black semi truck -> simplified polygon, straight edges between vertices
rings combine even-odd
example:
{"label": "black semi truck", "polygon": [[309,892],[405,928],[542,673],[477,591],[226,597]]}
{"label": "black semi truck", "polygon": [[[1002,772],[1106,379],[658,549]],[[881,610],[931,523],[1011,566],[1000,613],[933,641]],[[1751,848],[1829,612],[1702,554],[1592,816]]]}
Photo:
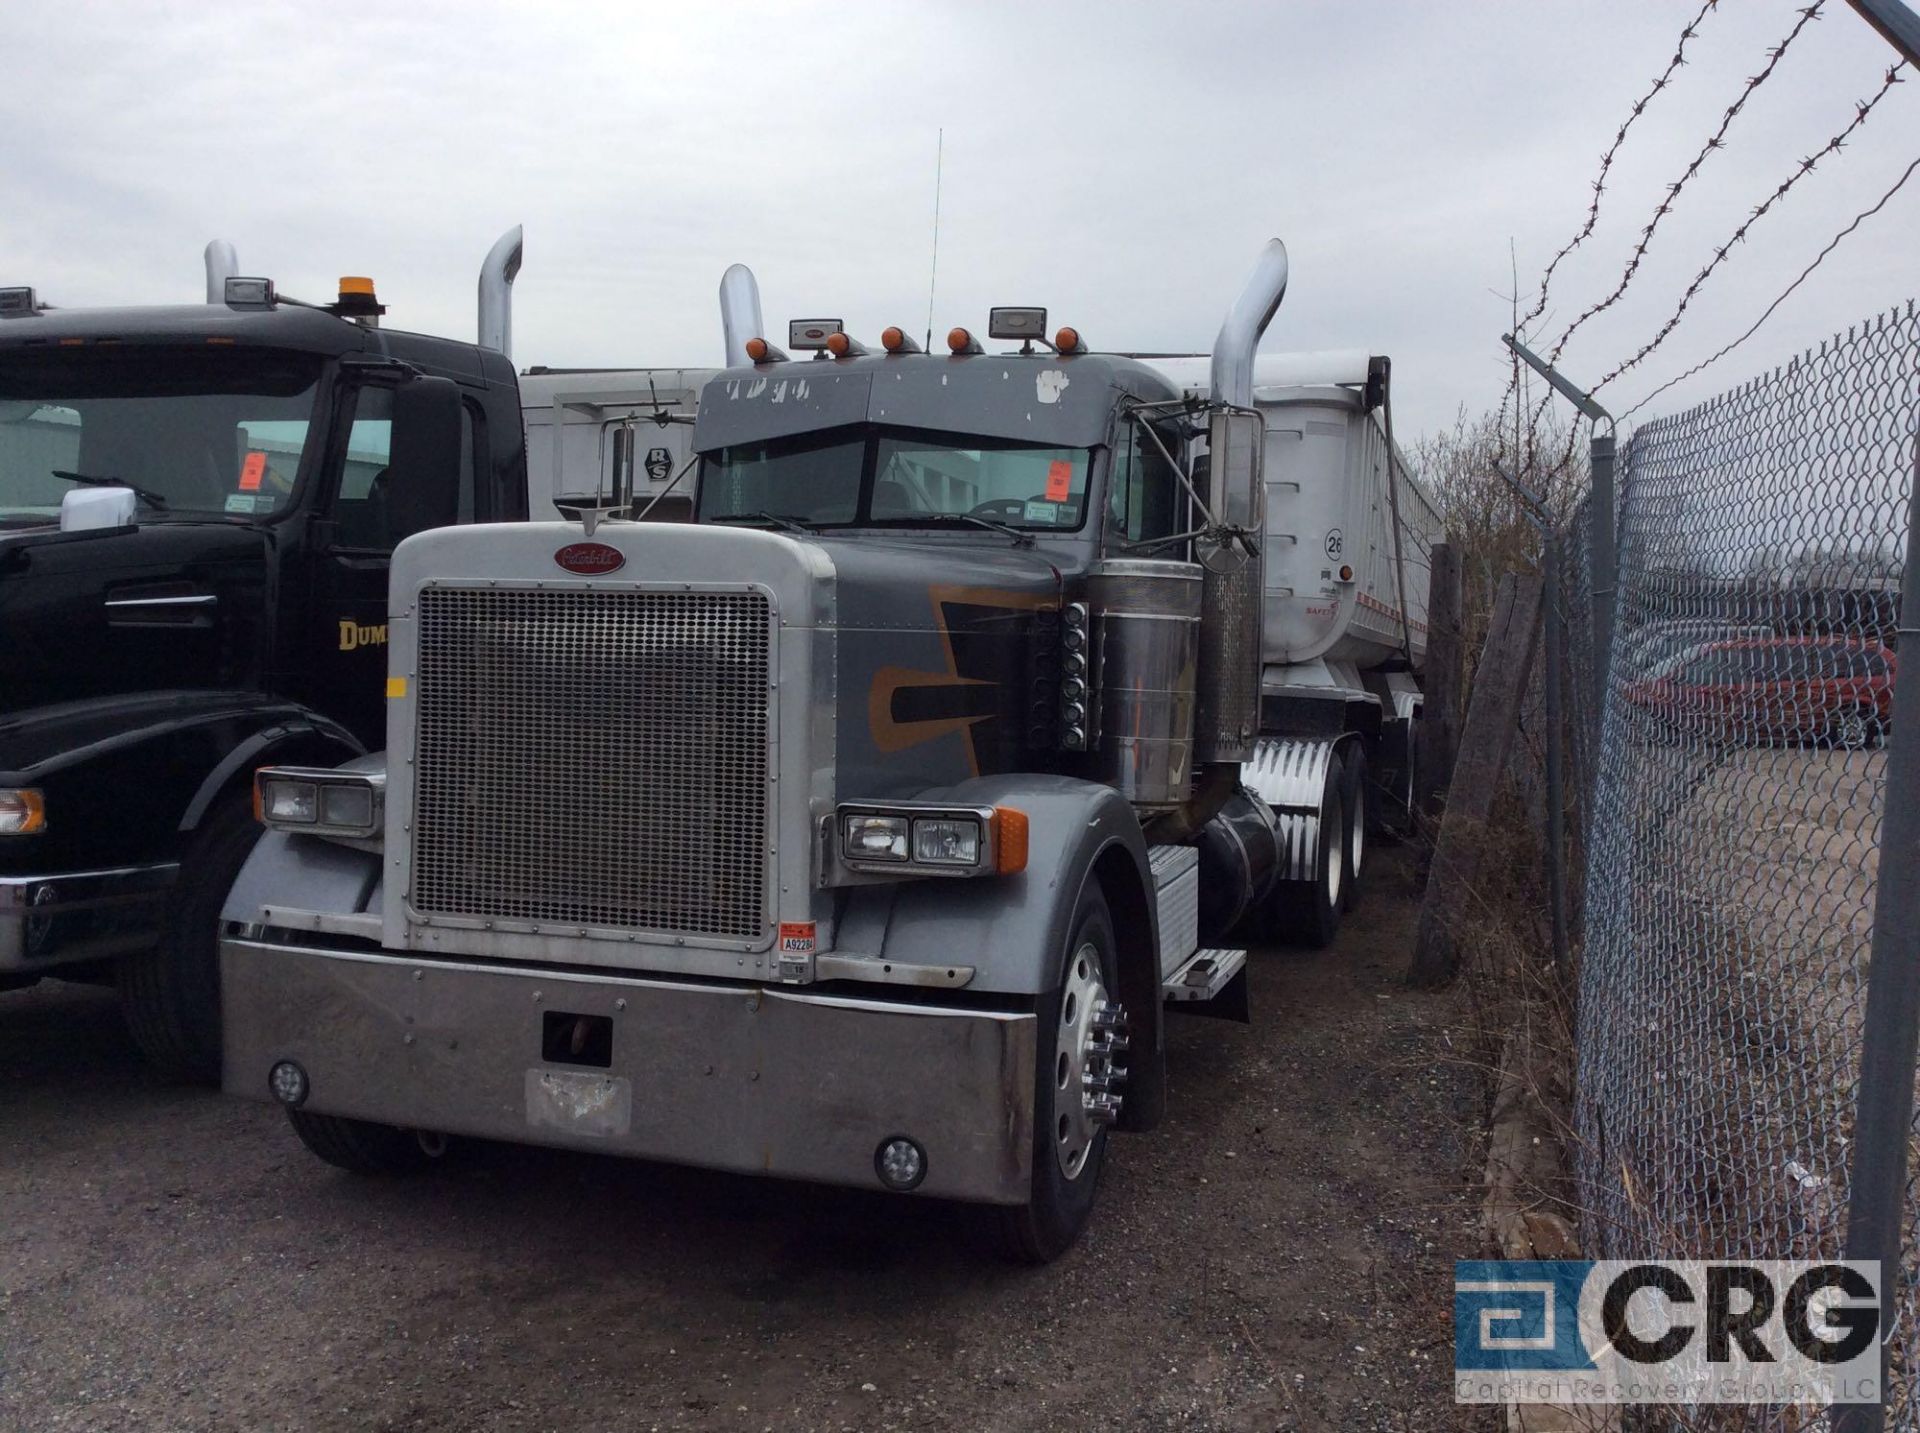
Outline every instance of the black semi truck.
{"label": "black semi truck", "polygon": [[157,1069],[173,1077],[215,1079],[220,1059],[217,924],[220,905],[259,832],[250,800],[254,768],[267,763],[339,764],[384,744],[388,565],[395,544],[431,526],[527,517],[523,428],[508,347],[510,285],[520,265],[518,228],[497,243],[480,275],[481,343],[385,330],[370,280],[343,279],[337,302],[315,306],[276,295],[271,281],[234,275],[230,245],[210,244],[205,305],[60,310],[25,288],[0,288],[0,990],[52,975],[117,983],[135,1040]]}

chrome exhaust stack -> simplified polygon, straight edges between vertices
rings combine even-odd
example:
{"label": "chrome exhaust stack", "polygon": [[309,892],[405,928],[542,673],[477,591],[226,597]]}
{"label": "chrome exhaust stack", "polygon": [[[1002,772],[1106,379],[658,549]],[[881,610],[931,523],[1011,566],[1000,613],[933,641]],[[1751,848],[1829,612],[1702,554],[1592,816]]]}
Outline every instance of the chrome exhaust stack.
{"label": "chrome exhaust stack", "polygon": [[239,272],[236,250],[232,241],[217,239],[207,243],[204,252],[206,287],[206,301],[209,305],[226,303],[226,280],[237,276]]}
{"label": "chrome exhaust stack", "polygon": [[745,350],[749,339],[765,336],[759,292],[756,279],[747,265],[735,263],[726,270],[721,281],[719,292],[723,333],[725,367],[747,366],[753,362]]}
{"label": "chrome exhaust stack", "polygon": [[1244,408],[1252,405],[1254,360],[1258,344],[1285,296],[1289,271],[1286,247],[1275,237],[1267,242],[1243,289],[1224,320],[1212,350],[1210,389],[1213,402]]}
{"label": "chrome exhaust stack", "polygon": [[523,256],[523,228],[517,225],[501,235],[489,251],[481,268],[478,281],[478,345],[511,357],[512,320],[511,309],[511,288],[522,266]]}

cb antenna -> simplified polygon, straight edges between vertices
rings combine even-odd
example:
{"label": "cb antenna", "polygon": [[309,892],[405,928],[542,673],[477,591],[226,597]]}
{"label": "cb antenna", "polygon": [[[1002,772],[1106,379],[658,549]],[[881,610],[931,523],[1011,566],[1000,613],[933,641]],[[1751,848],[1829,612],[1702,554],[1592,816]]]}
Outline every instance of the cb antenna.
{"label": "cb antenna", "polygon": [[925,343],[925,351],[932,353],[932,334],[937,266],[944,132],[943,126],[937,132],[935,201],[933,221],[932,258],[930,269],[929,302]]}

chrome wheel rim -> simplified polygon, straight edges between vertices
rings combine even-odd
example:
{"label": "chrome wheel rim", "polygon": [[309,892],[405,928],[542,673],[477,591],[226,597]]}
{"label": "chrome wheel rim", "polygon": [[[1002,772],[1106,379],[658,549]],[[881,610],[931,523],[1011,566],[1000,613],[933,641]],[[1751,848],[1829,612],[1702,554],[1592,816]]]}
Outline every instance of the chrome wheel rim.
{"label": "chrome wheel rim", "polygon": [[1349,879],[1358,881],[1364,864],[1366,841],[1366,824],[1363,810],[1365,799],[1364,791],[1356,794],[1356,809],[1348,831],[1348,869]]}
{"label": "chrome wheel rim", "polygon": [[1097,948],[1090,940],[1077,947],[1066,973],[1051,1077],[1054,1084],[1052,1143],[1062,1174],[1070,1181],[1084,1173],[1102,1131],[1117,1118],[1122,1098],[1115,1089],[1127,1073],[1116,1065],[1113,1057],[1126,1046],[1123,1009],[1108,999]]}
{"label": "chrome wheel rim", "polygon": [[1343,814],[1337,803],[1330,817],[1333,829],[1329,834],[1327,872],[1327,896],[1330,904],[1337,906],[1342,893],[1346,861],[1345,857],[1346,847]]}

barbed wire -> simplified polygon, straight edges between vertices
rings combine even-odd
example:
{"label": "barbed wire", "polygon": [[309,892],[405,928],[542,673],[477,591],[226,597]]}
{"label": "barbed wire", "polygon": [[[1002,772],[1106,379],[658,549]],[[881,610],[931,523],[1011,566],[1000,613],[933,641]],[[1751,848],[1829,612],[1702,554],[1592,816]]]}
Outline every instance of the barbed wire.
{"label": "barbed wire", "polygon": [[1626,291],[1637,274],[1655,232],[1689,182],[1696,176],[1712,153],[1723,147],[1725,135],[1754,93],[1771,77],[1784,55],[1803,30],[1817,17],[1827,0],[1816,0],[1798,12],[1800,17],[1782,41],[1768,51],[1768,61],[1761,71],[1747,80],[1740,93],[1725,112],[1715,133],[1704,143],[1675,183],[1669,185],[1666,195],[1643,230],[1616,288],[1605,298],[1583,311],[1559,337],[1548,359],[1556,362],[1569,340],[1587,321],[1610,308]]}
{"label": "barbed wire", "polygon": [[[1591,319],[1611,308],[1625,293],[1636,276],[1653,237],[1683,191],[1715,151],[1723,147],[1726,134],[1755,92],[1772,76],[1780,62],[1804,29],[1819,15],[1827,0],[1816,0],[1798,11],[1799,18],[1781,41],[1767,51],[1767,62],[1756,75],[1750,76],[1723,115],[1714,133],[1706,140],[1675,182],[1670,185],[1640,236],[1615,288],[1608,295],[1579,314],[1560,335],[1546,358],[1549,363],[1556,363],[1573,335]],[[1552,397],[1550,391],[1536,403],[1529,421],[1529,449],[1533,447],[1533,432]]]}
{"label": "barbed wire", "polygon": [[1920,167],[1920,158],[1916,158],[1873,206],[1857,215],[1850,223],[1837,233],[1806,267],[1772,302],[1746,331],[1716,352],[1684,372],[1653,390],[1621,415],[1621,422],[1644,408],[1657,397],[1721,359],[1752,337],[1780,306],[1820,265],[1843,241],[1886,206]]}
{"label": "barbed wire", "polygon": [[[1516,317],[1511,331],[1522,336],[1528,327],[1546,312],[1550,284],[1560,263],[1589,238],[1596,225],[1608,175],[1630,129],[1683,65],[1686,46],[1693,39],[1702,20],[1717,7],[1718,0],[1707,0],[1681,31],[1673,53],[1666,67],[1653,81],[1647,92],[1634,102],[1603,156],[1591,186],[1593,194],[1583,226],[1553,257],[1544,271],[1535,303],[1525,315]],[[1511,359],[1511,370],[1496,413],[1496,432],[1503,431],[1509,404],[1520,402],[1521,378],[1518,358]]]}
{"label": "barbed wire", "polygon": [[1889,68],[1879,89],[1869,99],[1855,102],[1856,113],[1849,123],[1812,154],[1801,159],[1792,173],[1745,219],[1689,284],[1675,310],[1651,340],[1631,357],[1623,361],[1593,385],[1589,392],[1595,393],[1638,365],[1663,343],[1681,321],[1690,304],[1714,272],[1725,262],[1735,245],[1743,241],[1755,223],[1761,219],[1804,178],[1814,171],[1821,159],[1840,150],[1846,140],[1863,125],[1873,110],[1897,83],[1902,82],[1903,59]]}
{"label": "barbed wire", "polygon": [[1646,94],[1633,104],[1626,119],[1621,123],[1611,144],[1602,157],[1597,175],[1592,185],[1593,195],[1584,223],[1575,236],[1554,255],[1542,276],[1538,295],[1532,308],[1516,325],[1514,332],[1523,333],[1526,327],[1545,312],[1550,284],[1559,265],[1590,236],[1596,226],[1607,178],[1613,163],[1629,131],[1655,97],[1668,85],[1676,71],[1685,63],[1684,56],[1687,43],[1693,39],[1702,20],[1717,7],[1718,0],[1707,1],[1681,31],[1675,50],[1666,68],[1652,83]]}

